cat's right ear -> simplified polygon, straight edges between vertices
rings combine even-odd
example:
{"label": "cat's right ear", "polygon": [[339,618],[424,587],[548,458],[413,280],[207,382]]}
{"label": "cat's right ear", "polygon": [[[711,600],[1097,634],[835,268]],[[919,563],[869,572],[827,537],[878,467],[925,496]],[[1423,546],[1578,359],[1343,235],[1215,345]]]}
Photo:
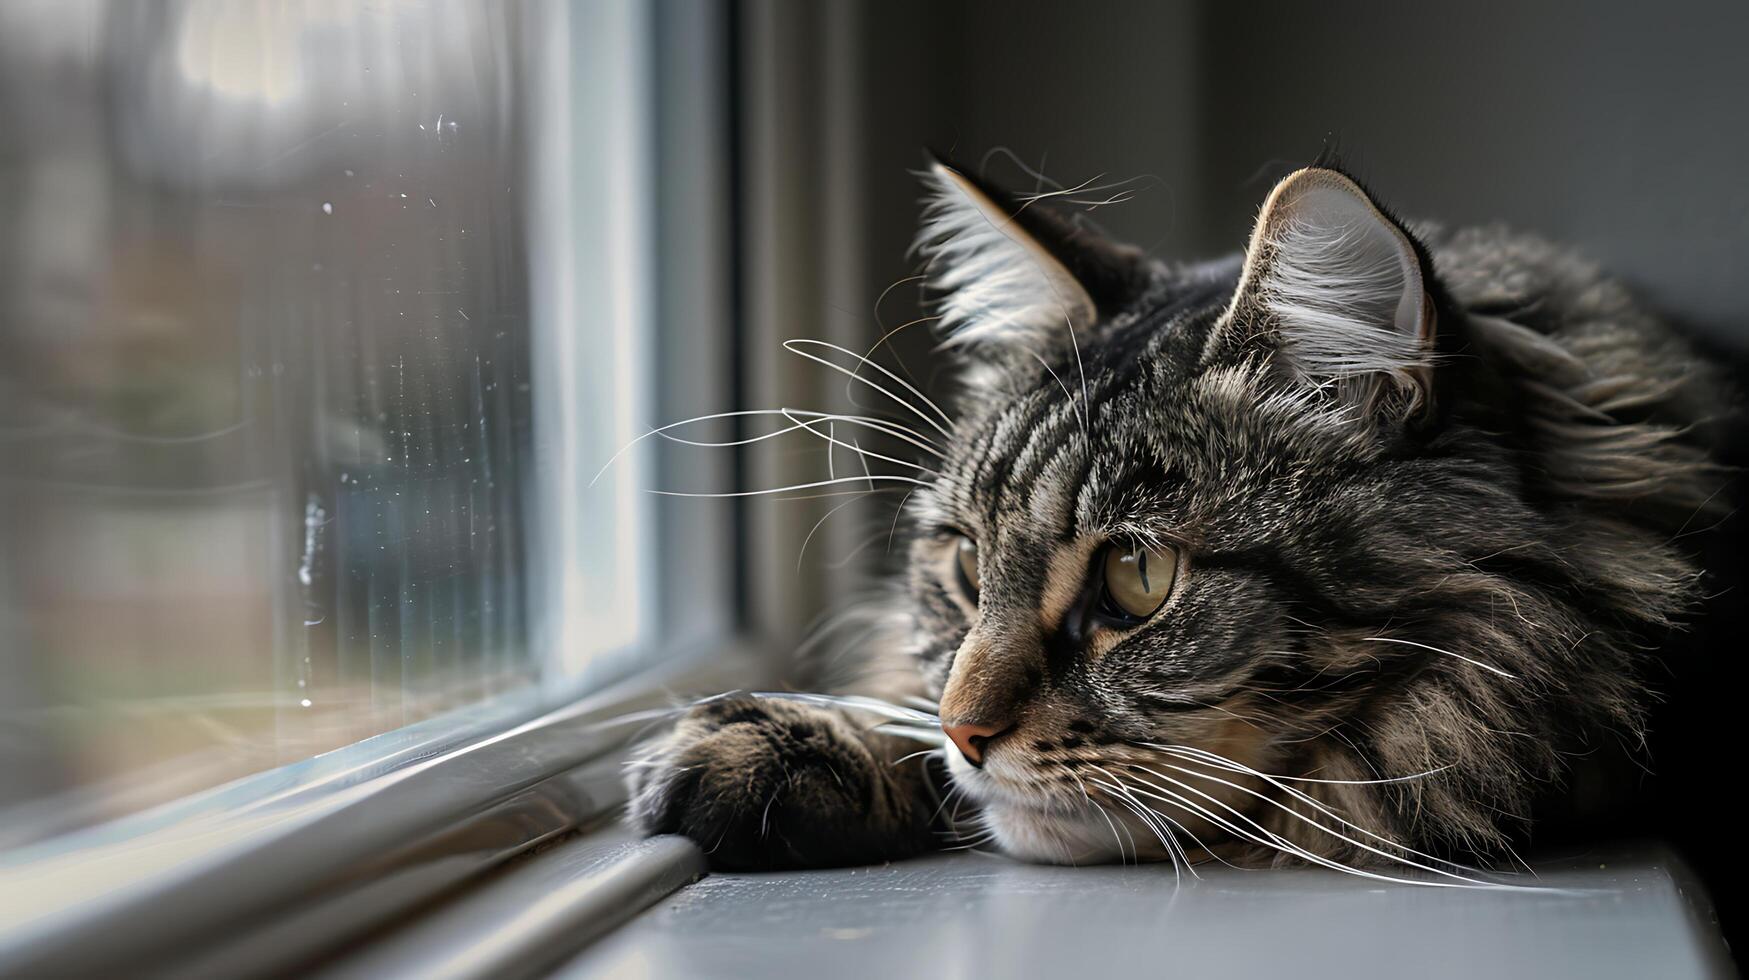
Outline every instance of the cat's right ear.
{"label": "cat's right ear", "polygon": [[1110,243],[1087,228],[1037,202],[1013,196],[937,159],[918,174],[925,188],[921,226],[914,248],[925,262],[925,278],[939,313],[938,329],[946,347],[963,349],[974,361],[999,366],[1012,357],[1029,365],[1071,345],[1073,332],[1086,330],[1125,299],[1139,261],[1139,252]]}

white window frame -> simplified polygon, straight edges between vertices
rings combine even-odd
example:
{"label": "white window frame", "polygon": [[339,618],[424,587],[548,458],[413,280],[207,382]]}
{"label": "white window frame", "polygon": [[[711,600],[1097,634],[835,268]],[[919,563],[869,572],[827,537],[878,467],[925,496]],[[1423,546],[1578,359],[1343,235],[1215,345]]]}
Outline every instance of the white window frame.
{"label": "white window frame", "polygon": [[[568,682],[476,706],[104,825],[0,857],[0,887],[34,889],[42,914],[0,932],[0,975],[112,975],[118,972],[256,973],[294,968],[530,848],[598,821],[621,807],[623,752],[684,695],[769,683],[774,658],[738,646],[730,576],[737,565],[726,502],[654,502],[642,491],[658,480],[721,488],[730,470],[727,458],[654,452],[610,471],[619,507],[610,563],[637,570],[611,594],[623,610],[624,630],[603,633],[575,597],[591,586],[586,485],[604,461],[681,390],[692,405],[719,406],[728,399],[734,319],[729,303],[726,125],[729,17],[721,6],[693,0],[616,0],[586,5],[540,0],[525,11],[544,56],[530,178],[551,212],[530,227],[537,388],[536,507],[553,528],[535,554],[533,640]],[[613,348],[609,372],[565,329],[595,289],[611,298]],[[584,163],[574,119],[603,120],[631,149],[620,159]],[[594,417],[566,387],[604,377],[615,386],[610,418]],[[572,42],[608,31],[621,57],[581,66],[569,57]],[[661,344],[663,323],[683,325],[686,343]],[[673,569],[662,570],[648,555],[683,550]]]}

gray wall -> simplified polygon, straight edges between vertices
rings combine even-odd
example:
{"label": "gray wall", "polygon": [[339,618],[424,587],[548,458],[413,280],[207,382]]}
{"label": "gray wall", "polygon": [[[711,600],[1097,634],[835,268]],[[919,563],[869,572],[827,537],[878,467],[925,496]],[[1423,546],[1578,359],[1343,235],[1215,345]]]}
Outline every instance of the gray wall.
{"label": "gray wall", "polygon": [[[1500,221],[1578,246],[1671,315],[1739,351],[1749,350],[1749,326],[1737,282],[1749,258],[1749,115],[1740,104],[1749,91],[1749,3],[1540,6],[1481,3],[1446,8],[1379,1],[1268,5],[1126,0],[1075,4],[1030,0],[889,0],[822,4],[805,0],[747,0],[742,9],[746,137],[740,160],[751,181],[740,239],[754,277],[748,285],[745,406],[845,407],[842,379],[782,352],[783,337],[817,337],[864,349],[885,331],[920,315],[910,244],[918,212],[916,170],[929,146],[1014,187],[1033,187],[1032,167],[1066,185],[1137,177],[1135,198],[1092,214],[1110,232],[1167,259],[1200,259],[1240,248],[1273,180],[1337,141],[1349,165],[1403,215],[1458,224]],[[753,621],[773,636],[794,637],[813,612],[849,594],[854,586],[833,564],[891,525],[878,500],[825,520],[833,500],[748,502],[754,566],[772,568],[753,592]],[[822,477],[824,453],[775,443],[755,447],[748,484],[774,487]],[[942,379],[927,325],[915,325],[887,343],[922,386],[940,392]],[[796,560],[815,522],[824,520],[805,562]]]}
{"label": "gray wall", "polygon": [[[1063,182],[1148,175],[1138,199],[1096,213],[1107,228],[1166,257],[1189,257],[1237,248],[1273,179],[1335,139],[1349,164],[1401,213],[1452,223],[1503,222],[1575,244],[1703,332],[1749,347],[1738,280],[1749,261],[1749,86],[1749,3],[1539,5],[1491,3],[1441,6],[1382,2],[1299,4],[978,2],[880,3],[862,8],[864,184],[869,278],[881,286],[912,270],[904,257],[916,190],[902,170],[917,163],[920,145],[946,147],[968,164],[1002,146]],[[1007,180],[1026,179],[1009,161],[995,157],[990,172]]]}
{"label": "gray wall", "polygon": [[1265,18],[1233,5],[1211,5],[1204,51],[1205,112],[1202,132],[1210,229],[1242,225],[1265,187],[1244,178],[1267,161],[1309,157],[1327,132],[1337,137],[1352,162],[1401,212],[1460,224],[1501,220],[1580,246],[1665,308],[1741,348],[1749,339],[1740,282],[1749,260],[1749,56],[1749,5],[1737,3],[1439,5],[1344,2],[1279,6]]}

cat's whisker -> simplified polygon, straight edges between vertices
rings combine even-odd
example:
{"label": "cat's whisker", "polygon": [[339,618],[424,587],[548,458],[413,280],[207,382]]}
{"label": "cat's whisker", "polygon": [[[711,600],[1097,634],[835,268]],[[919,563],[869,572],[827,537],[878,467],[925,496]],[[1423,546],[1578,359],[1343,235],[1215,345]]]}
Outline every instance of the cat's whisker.
{"label": "cat's whisker", "polygon": [[835,570],[847,567],[872,545],[886,537],[885,529],[865,538],[840,559],[834,562],[828,563],[827,568]]}
{"label": "cat's whisker", "polygon": [[1160,776],[1169,782],[1205,799],[1228,812],[1252,829],[1239,826],[1186,796],[1142,779],[1137,780],[1149,789],[1134,788],[1145,796],[1185,808],[1236,837],[1300,858],[1340,869],[1348,867],[1312,853],[1264,827],[1236,808],[1208,794],[1168,777]]}
{"label": "cat's whisker", "polygon": [[[612,455],[588,483],[591,488],[621,456],[648,438],[659,436],[673,429],[701,422],[781,413],[775,410],[740,410],[696,416],[654,428],[631,439]],[[794,429],[793,425],[787,430],[766,434],[739,442],[719,443],[695,443],[675,437],[675,441],[704,446],[740,445],[776,437]]]}
{"label": "cat's whisker", "polygon": [[[1255,771],[1219,756],[1213,756],[1223,763],[1222,767],[1272,781],[1280,781],[1341,785],[1379,785],[1413,781],[1427,778],[1449,770],[1449,765],[1401,776],[1370,779],[1336,779],[1268,774]],[[1193,747],[1168,745],[1146,742],[1137,742],[1133,744],[1175,753],[1191,751]]]}
{"label": "cat's whisker", "polygon": [[[1259,772],[1250,767],[1205,750],[1187,746],[1151,746],[1206,765],[1258,778],[1334,820],[1362,834],[1426,860],[1478,874],[1479,869],[1423,852],[1381,835],[1345,819],[1338,812],[1302,791],[1278,782],[1278,777]],[[1190,774],[1213,780],[1216,776],[1179,769]]]}
{"label": "cat's whisker", "polygon": [[[865,476],[873,476],[868,462],[869,457],[862,449],[858,440],[852,437],[851,443],[864,472]],[[935,471],[923,466],[916,466],[921,470],[939,476]],[[875,489],[871,479],[870,491]]]}
{"label": "cat's whisker", "polygon": [[[1482,881],[1390,852],[1345,835],[1262,793],[1225,779],[1167,764],[1166,768],[1213,781],[1252,796],[1283,811],[1292,817],[1330,836],[1382,858],[1455,880],[1471,886],[1486,887],[1491,883]],[[1145,766],[1132,766],[1183,789],[1203,796],[1207,795],[1183,782]],[[1341,823],[1373,837],[1388,841],[1341,818],[1335,818]]]}
{"label": "cat's whisker", "polygon": [[1193,834],[1180,822],[1169,815],[1150,806],[1134,795],[1133,788],[1103,766],[1096,766],[1120,786],[1125,787],[1125,792],[1129,799],[1138,806],[1154,815],[1157,819],[1165,821],[1177,833],[1169,834],[1179,854],[1188,869],[1194,864],[1182,842],[1177,838],[1177,834],[1182,834],[1190,839],[1201,852],[1213,854],[1203,842]]}
{"label": "cat's whisker", "polygon": [[934,729],[939,734],[940,720],[935,715],[874,698],[857,695],[833,695],[813,693],[776,691],[772,692],[751,692],[749,696],[762,699],[785,700],[816,705],[821,707],[854,708],[882,717],[890,722],[915,727]]}
{"label": "cat's whisker", "polygon": [[[885,332],[881,335],[862,357],[862,360],[867,361],[891,338],[898,333],[913,326],[924,323],[941,321],[942,315],[934,314],[915,318]],[[852,380],[846,383],[847,398],[855,381],[859,379],[860,363],[858,368],[853,371]],[[925,278],[922,274],[899,281],[902,282],[919,280]],[[895,350],[894,358],[909,375],[909,370],[898,357]],[[883,292],[883,297],[887,294]]]}
{"label": "cat's whisker", "polygon": [[1181,878],[1182,869],[1188,868],[1187,856],[1182,858],[1170,828],[1162,826],[1156,822],[1160,815],[1138,801],[1126,786],[1106,784],[1096,779],[1094,783],[1115,794],[1113,799],[1136,816],[1154,834],[1173,863],[1175,877]]}
{"label": "cat's whisker", "polygon": [[804,410],[789,408],[782,408],[771,411],[788,416],[799,416],[794,427],[784,430],[789,431],[823,421],[853,423],[892,437],[939,458],[945,458],[941,445],[931,438],[904,424],[876,416],[867,416]]}
{"label": "cat's whisker", "polygon": [[774,790],[770,798],[767,802],[761,816],[760,839],[766,839],[768,835],[769,821],[769,815],[771,808],[781,794],[783,789],[788,787],[780,786],[778,789]]}
{"label": "cat's whisker", "polygon": [[[1093,782],[1109,791],[1124,792],[1141,805],[1134,795],[1138,791],[1153,798],[1176,806],[1208,822],[1237,839],[1249,841],[1278,850],[1283,849],[1271,841],[1260,838],[1255,834],[1235,825],[1191,800],[1176,794],[1170,794],[1170,798],[1134,788],[1126,788],[1125,784],[1113,785],[1097,779]],[[1146,807],[1151,813],[1159,813],[1151,807]],[[1146,784],[1155,789],[1162,789],[1151,784]]]}
{"label": "cat's whisker", "polygon": [[[1443,888],[1515,889],[1521,887],[1472,879],[1434,868],[1427,868],[1393,855],[1383,855],[1402,863],[1411,865],[1457,880],[1453,881],[1435,881],[1399,877],[1358,868],[1318,854],[1294,844],[1288,839],[1268,830],[1227,804],[1182,782],[1161,776],[1176,785],[1206,798],[1232,813],[1268,837],[1263,839],[1247,834],[1245,838],[1326,868],[1361,877],[1388,883]],[[1154,789],[1169,793],[1161,787],[1148,783]],[[1320,828],[1336,836],[1328,828]]]}
{"label": "cat's whisker", "polygon": [[[1063,392],[1073,412],[1074,400],[1073,395],[1059,376],[1041,356],[1029,348],[1026,352],[1034,358],[1049,374]],[[1084,438],[1088,438],[1087,424],[1085,415],[1081,413],[1076,413],[1076,417],[1081,426]]]}
{"label": "cat's whisker", "polygon": [[[1195,844],[1199,851],[1229,867],[1238,868],[1228,861],[1173,817],[1149,805],[1148,809],[1169,822]],[[1122,779],[1101,765],[1099,768],[1120,785],[1124,785]],[[1209,819],[1214,815],[1204,815],[1204,818],[1219,825],[1218,819]],[[1179,808],[1195,813],[1190,807],[1180,804]],[[1132,795],[1132,799],[1145,806],[1147,805]]]}
{"label": "cat's whisker", "polygon": [[[1075,780],[1086,803],[1100,813],[1111,830],[1113,835],[1114,841],[1118,848],[1120,863],[1126,863],[1123,847],[1123,840],[1119,835],[1116,822],[1112,820],[1108,811],[1093,799],[1086,787],[1085,782],[1071,769],[1065,769],[1069,776]],[[1130,840],[1131,850],[1134,854],[1136,862],[1140,864],[1140,855],[1132,834]],[[1125,833],[1129,832],[1126,826]]]}
{"label": "cat's whisker", "polygon": [[[835,465],[835,456],[833,452],[835,445],[835,423],[829,421],[826,438],[826,463],[828,478],[836,478]],[[810,428],[809,433],[817,436],[819,434]],[[805,428],[807,423],[797,423]],[[791,417],[786,410],[786,417]]]}
{"label": "cat's whisker", "polygon": [[1176,867],[1182,858],[1183,865],[1193,876],[1197,876],[1188,857],[1170,827],[1162,827],[1156,821],[1160,819],[1169,819],[1155,812],[1136,798],[1124,782],[1102,766],[1093,765],[1112,779],[1120,794],[1119,801],[1132,805],[1138,817],[1156,833],[1172,858]]}
{"label": "cat's whisker", "polygon": [[[881,335],[865,354],[865,358],[871,359],[882,345],[894,335],[907,328],[923,322],[939,322],[942,318],[941,314],[931,313],[918,317],[890,330],[881,315],[880,305],[894,289],[903,284],[925,282],[928,277],[926,273],[920,272],[894,281],[882,290],[873,305],[872,314],[876,329]],[[900,352],[894,348],[889,348],[895,366],[909,380],[915,384],[921,383]],[[846,398],[851,397],[854,382],[846,382]]]}
{"label": "cat's whisker", "polygon": [[942,455],[940,447],[931,439],[900,423],[880,417],[781,409],[751,409],[705,414],[665,424],[634,437],[618,449],[594,475],[588,485],[592,486],[627,452],[648,438],[657,437],[680,444],[706,448],[727,448],[748,445],[776,438],[805,427],[798,422],[782,429],[745,438],[725,440],[695,440],[672,434],[672,430],[708,421],[765,416],[801,416],[847,422],[864,426],[905,441],[938,457]]}
{"label": "cat's whisker", "polygon": [[904,512],[905,507],[915,492],[916,488],[907,489],[904,495],[895,509],[887,537],[886,553],[890,555],[898,524]]}
{"label": "cat's whisker", "polygon": [[840,511],[866,498],[869,494],[883,492],[872,487],[867,491],[853,495],[848,499],[832,507],[820,518],[811,527],[798,550],[798,556],[796,562],[796,572],[801,572],[806,551],[813,537],[829,519]]}
{"label": "cat's whisker", "polygon": [[[1238,869],[1205,843],[1175,818],[1153,807],[1148,806],[1133,795],[1133,791],[1130,795],[1131,801],[1143,807],[1160,819],[1167,821],[1177,832],[1183,834],[1203,853],[1225,865]],[[1113,778],[1121,786],[1126,786],[1119,777],[1099,765],[1100,770]],[[1188,852],[1184,857],[1189,861]],[[1180,804],[1181,809],[1187,809]],[[1179,850],[1183,850],[1182,843]]]}
{"label": "cat's whisker", "polygon": [[888,765],[895,767],[909,760],[921,757],[939,754],[942,752],[942,748],[936,747],[931,747],[907,754],[889,762]]}
{"label": "cat's whisker", "polygon": [[859,476],[838,478],[767,489],[739,491],[720,491],[714,492],[653,490],[648,491],[656,495],[693,498],[732,498],[776,495],[801,490],[851,483],[860,484],[868,481],[901,483],[923,487],[930,486],[929,482],[905,476],[884,474],[877,474],[870,477]]}
{"label": "cat's whisker", "polygon": [[975,819],[978,824],[978,833],[969,836],[962,832],[959,811],[968,798],[962,793],[947,815],[947,823],[955,841],[969,841],[965,847],[975,847],[996,838],[997,832],[987,821],[981,813],[976,815]]}
{"label": "cat's whisker", "polygon": [[1238,811],[1217,800],[1213,801],[1249,824],[1254,830],[1237,825],[1183,795],[1142,780],[1143,784],[1158,792],[1135,788],[1143,795],[1183,809],[1201,818],[1229,834],[1234,838],[1313,863],[1344,871],[1353,870],[1346,866],[1311,853],[1250,820]]}
{"label": "cat's whisker", "polygon": [[[952,426],[953,420],[937,404],[912,385],[881,365],[836,344],[808,338],[793,338],[783,342],[783,347],[792,353],[825,366],[869,387],[911,412],[946,438],[951,439],[951,431],[945,426]],[[858,359],[859,365],[865,364],[875,369],[916,397],[935,414],[933,419],[914,403],[895,394],[889,389],[833,361],[802,349],[800,345],[812,345],[826,348]]]}
{"label": "cat's whisker", "polygon": [[1361,637],[1362,641],[1394,643],[1406,645],[1453,657],[1511,680],[1518,680],[1516,676],[1496,666],[1438,647],[1416,641],[1398,638],[1377,636]]}
{"label": "cat's whisker", "polygon": [[[957,783],[951,786],[929,818],[928,823],[933,824],[936,818],[940,816],[943,810],[960,795],[964,792],[964,787]],[[950,816],[949,821],[950,827],[953,821]]]}
{"label": "cat's whisker", "polygon": [[837,439],[830,428],[824,435],[814,427],[820,421],[827,421],[829,426],[833,420],[829,417],[811,422],[791,417],[792,409],[782,409],[785,415],[797,423],[798,427],[834,446],[851,450],[864,460],[874,459],[918,470],[939,477],[938,471],[910,460],[906,460],[862,449],[858,444]]}
{"label": "cat's whisker", "polygon": [[1090,442],[1090,415],[1091,409],[1089,389],[1078,337],[1078,333],[1065,308],[1064,313],[1064,327],[1070,338],[1079,377],[1082,397],[1081,404],[1081,426],[1084,438]]}
{"label": "cat's whisker", "polygon": [[[1142,808],[1114,793],[1113,798],[1119,805],[1142,821],[1145,828],[1157,838],[1165,852],[1173,862],[1176,874],[1179,864],[1177,855],[1168,842],[1166,833],[1156,826]],[[1104,785],[1095,780],[1096,785]],[[1114,792],[1108,788],[1107,792]]]}
{"label": "cat's whisker", "polygon": [[949,852],[975,850],[991,842],[996,839],[996,834],[991,832],[955,845],[945,847],[941,850]]}
{"label": "cat's whisker", "polygon": [[801,424],[795,424],[777,430],[739,439],[727,440],[705,440],[691,439],[655,429],[645,435],[655,435],[671,443],[699,448],[732,448],[775,439],[803,428]]}

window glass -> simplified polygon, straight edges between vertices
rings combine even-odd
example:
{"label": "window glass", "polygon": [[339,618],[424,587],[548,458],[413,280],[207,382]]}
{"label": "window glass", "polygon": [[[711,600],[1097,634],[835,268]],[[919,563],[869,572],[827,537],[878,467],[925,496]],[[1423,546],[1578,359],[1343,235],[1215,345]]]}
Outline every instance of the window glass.
{"label": "window glass", "polygon": [[[636,85],[578,98],[567,91],[592,52],[545,44],[553,8],[480,2],[140,3],[44,0],[0,4],[0,848],[131,811],[588,669],[598,655],[639,639],[632,468],[590,489],[574,472],[603,460],[640,418],[637,263],[611,261],[603,278],[572,274],[604,250],[577,230],[636,227],[641,199],[620,145],[591,130],[630,117]],[[536,614],[552,593],[576,602],[556,626]],[[586,190],[550,194],[573,173],[594,173]],[[610,223],[590,220],[601,199],[619,209]],[[537,113],[566,113],[563,127],[543,126]]]}

